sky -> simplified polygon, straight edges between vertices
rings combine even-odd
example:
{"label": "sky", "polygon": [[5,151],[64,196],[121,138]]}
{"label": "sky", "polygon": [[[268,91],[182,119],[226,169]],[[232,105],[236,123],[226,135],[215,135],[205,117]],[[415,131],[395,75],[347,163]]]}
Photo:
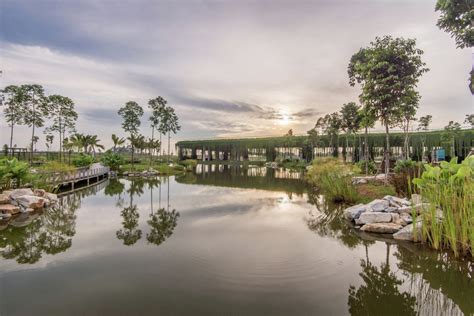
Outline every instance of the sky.
{"label": "sky", "polygon": [[[111,146],[111,133],[125,136],[117,110],[128,101],[135,100],[145,109],[140,132],[151,135],[147,100],[161,95],[176,109],[182,129],[171,141],[219,137],[248,137],[282,135],[292,128],[295,134],[303,134],[314,125],[319,116],[339,110],[344,103],[358,100],[360,86],[351,87],[348,82],[347,67],[351,56],[378,36],[391,35],[395,37],[416,38],[418,47],[425,51],[423,59],[430,71],[422,76],[418,86],[421,98],[418,116],[433,114],[433,128],[442,128],[451,120],[463,122],[465,114],[474,112],[474,107],[467,80],[473,62],[470,49],[456,49],[454,39],[435,25],[439,14],[434,11],[434,1],[349,0],[301,1],[232,1],[70,0],[1,0],[0,5],[0,87],[12,84],[36,83],[44,86],[46,94],[59,94],[73,98],[78,115],[77,131],[89,134],[97,134],[105,146]],[[31,133],[26,126],[15,130],[14,143],[25,148]],[[0,118],[0,144],[9,143],[9,130],[4,119]],[[44,148],[44,134],[40,128],[38,148]]]}

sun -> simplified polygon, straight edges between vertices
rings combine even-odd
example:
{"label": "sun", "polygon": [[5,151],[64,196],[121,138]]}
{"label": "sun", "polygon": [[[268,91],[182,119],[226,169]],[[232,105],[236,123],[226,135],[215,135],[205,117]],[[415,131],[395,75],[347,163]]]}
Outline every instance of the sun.
{"label": "sun", "polygon": [[277,122],[280,125],[285,126],[289,124],[291,120],[291,118],[288,114],[284,113],[280,113],[280,117]]}

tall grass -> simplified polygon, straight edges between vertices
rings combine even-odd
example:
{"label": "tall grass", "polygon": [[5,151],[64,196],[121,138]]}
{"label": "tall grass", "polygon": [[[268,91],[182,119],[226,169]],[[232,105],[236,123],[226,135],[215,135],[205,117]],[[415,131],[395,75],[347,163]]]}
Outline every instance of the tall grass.
{"label": "tall grass", "polygon": [[359,195],[358,193],[352,184],[351,177],[351,169],[346,165],[337,159],[335,158],[326,158],[322,159],[315,159],[307,175],[307,180],[312,184],[318,188],[325,194],[326,198],[335,202],[340,202],[353,203],[359,200]]}
{"label": "tall grass", "polygon": [[421,213],[422,223],[422,238],[435,249],[447,248],[452,250],[456,256],[463,255],[474,255],[474,157],[469,157],[461,164],[457,164],[457,159],[453,159],[450,163],[444,162],[438,167],[425,166],[425,171],[420,178],[418,178],[413,181],[420,192],[424,200],[431,205]]}

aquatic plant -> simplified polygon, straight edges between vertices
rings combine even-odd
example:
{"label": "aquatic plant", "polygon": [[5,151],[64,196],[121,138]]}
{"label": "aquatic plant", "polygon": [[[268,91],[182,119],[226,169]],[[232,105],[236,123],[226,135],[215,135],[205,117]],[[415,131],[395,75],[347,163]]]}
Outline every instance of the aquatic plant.
{"label": "aquatic plant", "polygon": [[15,185],[18,186],[24,181],[28,178],[29,172],[29,167],[27,163],[19,161],[15,158],[10,159],[6,158],[4,159],[0,159],[0,187],[9,188]]}
{"label": "aquatic plant", "polygon": [[425,170],[420,178],[413,179],[413,182],[420,192],[424,200],[429,203],[422,214],[422,238],[435,249],[446,248],[450,248],[456,256],[463,254],[473,254],[474,246],[474,157],[472,156],[464,160],[461,164],[457,163],[457,158],[453,158],[450,162],[442,162],[439,166],[433,167],[429,165],[425,165]]}

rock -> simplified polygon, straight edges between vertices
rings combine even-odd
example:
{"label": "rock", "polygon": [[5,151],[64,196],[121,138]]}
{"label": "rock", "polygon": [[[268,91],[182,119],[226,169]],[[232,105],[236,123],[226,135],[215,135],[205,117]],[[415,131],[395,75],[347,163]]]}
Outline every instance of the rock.
{"label": "rock", "polygon": [[404,206],[399,208],[398,208],[397,212],[400,214],[404,213],[411,214],[412,212],[412,207]]}
{"label": "rock", "polygon": [[385,200],[391,201],[401,206],[410,206],[411,204],[411,202],[406,199],[402,198],[401,198],[394,196],[393,196],[388,195],[383,198]]}
{"label": "rock", "polygon": [[392,206],[388,207],[385,211],[385,212],[390,213],[398,212],[398,207],[395,207]]}
{"label": "rock", "polygon": [[367,203],[367,207],[368,211],[370,209],[374,212],[382,212],[389,207],[389,202],[386,200],[385,200],[378,199],[374,200],[368,204]]}
{"label": "rock", "polygon": [[402,229],[402,226],[398,224],[394,223],[371,223],[364,225],[361,229],[362,231],[369,232],[387,234],[392,234]]}
{"label": "rock", "polygon": [[10,218],[12,215],[9,213],[1,213],[0,211],[0,220],[2,220]]}
{"label": "rock", "polygon": [[11,199],[16,200],[18,197],[27,195],[32,196],[34,196],[34,194],[32,190],[28,188],[23,188],[25,189],[16,189],[11,192],[9,196],[10,198]]}
{"label": "rock", "polygon": [[431,204],[429,203],[419,203],[421,204],[417,204],[412,207],[412,212],[414,211],[418,214],[420,214],[426,211],[429,211]]}
{"label": "rock", "polygon": [[34,191],[34,195],[39,197],[43,197],[45,195],[46,191],[42,189],[35,189]]}
{"label": "rock", "polygon": [[388,213],[380,212],[365,212],[361,214],[356,222],[356,224],[360,224],[379,223],[388,223],[392,221],[392,215]]}
{"label": "rock", "polygon": [[0,194],[0,204],[8,204],[10,201],[9,195],[5,194]]}
{"label": "rock", "polygon": [[366,206],[363,204],[359,204],[348,208],[344,210],[344,215],[346,219],[350,220],[354,220],[358,218],[359,218],[360,215],[367,210]]}
{"label": "rock", "polygon": [[17,206],[10,204],[0,204],[0,213],[4,214],[8,214],[12,215],[16,214],[20,212],[20,208]]}
{"label": "rock", "polygon": [[[408,225],[404,227],[404,228],[393,234],[393,238],[397,240],[418,241],[420,241],[422,236],[422,223],[420,222],[416,222],[418,223]],[[414,231],[415,228],[415,233]]]}
{"label": "rock", "polygon": [[385,179],[385,174],[378,174],[374,176],[374,179],[380,181],[384,181]]}
{"label": "rock", "polygon": [[412,204],[415,205],[420,204],[424,201],[422,201],[422,196],[418,194],[412,194],[411,199]]}
{"label": "rock", "polygon": [[16,198],[16,201],[22,206],[26,208],[30,208],[35,209],[43,208],[45,204],[45,199],[43,198],[32,195],[24,195]]}
{"label": "rock", "polygon": [[400,219],[406,223],[406,224],[410,224],[414,221],[413,220],[412,216],[407,213],[401,213],[400,215]]}
{"label": "rock", "polygon": [[391,221],[395,223],[399,221],[400,221],[400,215],[397,213],[390,213],[391,217]]}
{"label": "rock", "polygon": [[58,202],[58,198],[56,194],[46,192],[44,195],[44,199],[45,198],[50,201],[50,203],[54,204]]}

